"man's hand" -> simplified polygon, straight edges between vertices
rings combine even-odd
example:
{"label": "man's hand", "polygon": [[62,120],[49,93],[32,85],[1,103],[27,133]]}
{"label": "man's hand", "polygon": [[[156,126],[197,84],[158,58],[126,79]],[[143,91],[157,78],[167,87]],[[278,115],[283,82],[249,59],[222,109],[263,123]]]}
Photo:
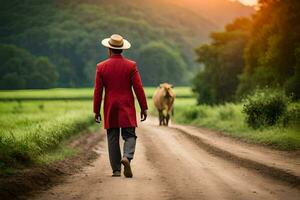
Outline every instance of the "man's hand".
{"label": "man's hand", "polygon": [[95,122],[100,123],[101,121],[101,115],[99,114],[95,114]]}
{"label": "man's hand", "polygon": [[142,112],[141,110],[141,121],[145,121],[147,117],[147,110],[143,110]]}

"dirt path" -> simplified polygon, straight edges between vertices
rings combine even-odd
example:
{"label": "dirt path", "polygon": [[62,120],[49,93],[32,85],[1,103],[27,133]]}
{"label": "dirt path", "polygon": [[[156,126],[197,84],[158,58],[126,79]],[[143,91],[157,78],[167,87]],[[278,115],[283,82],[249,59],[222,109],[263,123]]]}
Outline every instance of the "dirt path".
{"label": "dirt path", "polygon": [[300,190],[292,187],[284,182],[265,177],[254,171],[241,167],[236,164],[213,155],[204,150],[186,137],[179,131],[165,127],[159,127],[155,125],[150,121],[139,126],[138,133],[138,140],[136,154],[133,164],[134,179],[118,178],[111,177],[111,170],[109,164],[107,152],[106,140],[102,141],[100,145],[96,150],[99,154],[99,156],[92,165],[85,168],[79,173],[68,177],[60,184],[47,191],[36,194],[32,199],[54,199],[58,200],[62,199],[66,200],[71,199],[110,199],[108,200],[121,199],[184,199],[241,199],[245,200],[262,199],[299,199],[300,194]]}

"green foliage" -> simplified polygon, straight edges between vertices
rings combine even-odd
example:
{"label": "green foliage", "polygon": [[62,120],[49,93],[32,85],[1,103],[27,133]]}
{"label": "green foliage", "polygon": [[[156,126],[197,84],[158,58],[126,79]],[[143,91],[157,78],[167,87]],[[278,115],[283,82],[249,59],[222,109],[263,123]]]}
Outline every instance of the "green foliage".
{"label": "green foliage", "polygon": [[289,99],[285,95],[283,91],[276,91],[268,89],[263,90],[258,90],[252,95],[248,95],[244,100],[244,104],[243,111],[246,115],[246,123],[251,127],[256,128],[276,125],[280,119],[284,116],[287,110],[288,103]]}
{"label": "green foliage", "polygon": [[[186,107],[185,111],[182,114],[182,120],[185,122],[189,122],[197,119],[198,118],[203,118],[207,117],[206,107],[205,106],[201,107],[196,107],[193,105]],[[181,109],[183,108],[179,108],[179,110]]]}
{"label": "green foliage", "polygon": [[240,80],[240,84],[237,92],[238,96],[246,94],[258,87],[262,88],[266,86],[271,87],[275,87],[279,86],[285,89],[290,94],[294,94],[294,99],[299,99],[299,48],[300,36],[298,33],[300,30],[299,23],[300,15],[298,11],[300,8],[300,4],[299,0],[273,1],[262,0],[260,3],[260,9],[254,17],[250,32],[250,36],[245,49],[245,67]]}
{"label": "green foliage", "polygon": [[295,53],[296,59],[296,63],[294,69],[294,74],[291,78],[287,80],[285,84],[285,88],[287,92],[287,93],[292,94],[293,99],[300,99],[300,46],[298,46]]}
{"label": "green foliage", "polygon": [[176,108],[176,114],[174,118],[176,122],[197,125],[204,127],[213,128],[218,128],[218,130],[231,130],[231,128],[237,128],[242,129],[247,128],[244,123],[244,116],[241,112],[241,105],[230,104],[228,102],[227,104],[215,106],[203,105],[194,106],[196,105],[190,105],[189,107],[185,106],[180,106]]}
{"label": "green foliage", "polygon": [[[175,122],[195,125],[208,128],[215,130],[222,131],[222,134],[240,139],[241,140],[248,142],[271,146],[283,150],[300,150],[299,118],[299,110],[295,111],[295,108],[299,108],[299,102],[292,105],[289,105],[287,113],[295,120],[296,124],[289,123],[284,126],[274,126],[262,127],[259,129],[254,129],[248,126],[245,121],[245,114],[242,112],[243,108],[243,104],[235,104],[229,103],[222,105],[213,106],[203,105],[190,105],[192,104],[179,105],[174,108],[176,112],[174,118],[172,118]],[[296,111],[298,114],[294,115]]]}
{"label": "green foliage", "polygon": [[44,88],[53,87],[56,83],[58,75],[54,67],[50,62],[48,58],[44,57],[38,57],[34,56],[24,49],[20,49],[13,45],[0,45],[0,89],[10,89],[33,88]]}
{"label": "green foliage", "polygon": [[185,111],[182,116],[183,118],[184,119],[188,121],[191,121],[197,118],[199,114],[198,115],[198,110],[193,107],[187,107],[186,109],[186,113]]}
{"label": "green foliage", "polygon": [[38,157],[46,154],[47,152],[55,150],[64,140],[86,128],[93,123],[93,118],[89,111],[92,110],[90,102],[68,102],[60,101],[46,102],[48,101],[41,102],[35,101],[37,102],[12,102],[0,103],[0,121],[1,125],[0,132],[0,167],[13,167],[30,163],[35,162]]}
{"label": "green foliage", "polygon": [[242,71],[244,64],[242,53],[248,36],[247,31],[250,25],[250,20],[246,18],[240,18],[235,20],[232,24],[227,25],[225,32],[216,32],[211,34],[212,42],[208,45],[203,45],[196,50],[199,62],[205,65],[198,73],[193,80],[193,89],[198,95],[198,103],[213,104],[220,103],[233,100],[238,83],[238,76]]}
{"label": "green foliage", "polygon": [[285,115],[284,116],[283,120],[283,124],[285,127],[288,126],[294,127],[298,129],[299,131],[300,129],[300,106],[299,104],[295,104],[291,106],[290,106]]}
{"label": "green foliage", "polygon": [[180,55],[178,55],[175,50],[170,48],[162,43],[155,42],[151,42],[143,47],[140,51],[139,57],[138,57],[140,68],[140,73],[142,74],[143,84],[146,85],[158,85],[161,83],[166,82],[174,84],[174,83],[181,84],[185,82],[184,77],[181,76],[185,73],[186,66]]}
{"label": "green foliage", "polygon": [[212,40],[210,44],[200,46],[196,51],[198,58],[198,62],[202,63],[204,66],[196,76],[193,81],[193,86],[194,90],[198,95],[198,103],[214,104],[236,100],[235,99],[239,100],[256,89],[267,87],[284,89],[289,96],[292,95],[294,100],[298,100],[300,96],[300,46],[300,34],[299,36],[300,28],[299,23],[300,15],[298,11],[300,8],[300,3],[298,0],[276,1],[262,0],[258,3],[260,8],[251,19],[240,18],[235,20],[232,24],[227,25],[224,32],[216,32],[211,35]]}

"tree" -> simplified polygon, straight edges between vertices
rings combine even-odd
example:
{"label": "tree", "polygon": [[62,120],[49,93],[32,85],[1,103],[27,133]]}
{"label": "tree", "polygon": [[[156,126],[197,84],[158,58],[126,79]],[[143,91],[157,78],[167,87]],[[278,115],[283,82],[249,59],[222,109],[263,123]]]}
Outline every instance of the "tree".
{"label": "tree", "polygon": [[27,82],[27,88],[47,88],[55,86],[56,82],[58,78],[58,74],[56,71],[54,66],[52,65],[47,57],[39,57],[35,59],[34,64],[34,70],[31,75]]}
{"label": "tree", "polygon": [[300,2],[297,0],[260,0],[260,9],[254,17],[250,33],[250,37],[245,49],[245,68],[241,77],[241,82],[237,91],[238,96],[246,94],[258,87],[262,88],[266,86],[271,87],[278,87],[285,88],[287,92],[295,94],[295,97],[299,97],[299,91],[295,84],[297,77],[298,70],[297,49],[300,43],[300,23],[299,25],[300,15],[299,11],[300,7]]}
{"label": "tree", "polygon": [[47,88],[55,86],[58,76],[54,66],[50,62],[48,58],[44,57],[38,57],[34,56],[24,49],[19,48],[13,45],[0,45],[0,89],[13,89],[36,88]]}
{"label": "tree", "polygon": [[212,44],[201,45],[196,51],[198,57],[197,61],[205,66],[199,71],[197,76],[193,80],[193,89],[198,95],[198,103],[203,103],[210,104],[221,103],[234,100],[235,96],[235,92],[239,82],[238,77],[241,73],[244,67],[243,52],[248,38],[249,28],[251,21],[247,18],[238,18],[232,23],[226,26],[224,32],[215,32],[211,34]]}
{"label": "tree", "polygon": [[141,48],[140,53],[138,58],[138,62],[140,73],[142,77],[144,84],[150,86],[156,86],[164,82],[173,83],[179,83],[177,84],[183,83],[183,75],[184,77],[186,67],[179,53],[162,43],[156,42],[151,42]]}

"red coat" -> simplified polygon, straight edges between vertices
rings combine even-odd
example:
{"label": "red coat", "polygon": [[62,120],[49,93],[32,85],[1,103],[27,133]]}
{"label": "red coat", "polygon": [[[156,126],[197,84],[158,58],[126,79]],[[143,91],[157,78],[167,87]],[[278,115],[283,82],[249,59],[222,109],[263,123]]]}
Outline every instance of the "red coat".
{"label": "red coat", "polygon": [[134,102],[134,98],[132,88],[133,88],[139,103],[141,110],[145,110],[148,109],[147,103],[141,80],[137,67],[135,62],[127,59],[119,55],[113,55],[108,59],[98,64],[97,65],[95,81],[94,92],[94,113],[100,113],[100,109],[102,100],[103,87],[105,91],[104,104],[104,128],[107,129],[112,128],[135,127],[137,126],[136,113]]}

